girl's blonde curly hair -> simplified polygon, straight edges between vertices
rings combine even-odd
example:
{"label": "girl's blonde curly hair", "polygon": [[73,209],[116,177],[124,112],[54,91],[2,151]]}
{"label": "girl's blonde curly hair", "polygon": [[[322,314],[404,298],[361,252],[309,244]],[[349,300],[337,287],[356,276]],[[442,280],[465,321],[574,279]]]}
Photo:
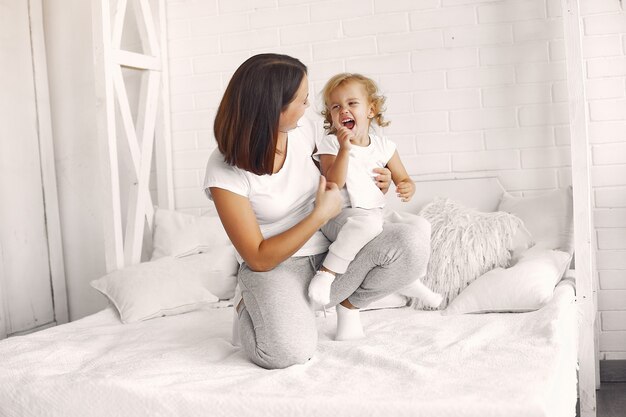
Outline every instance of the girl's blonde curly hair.
{"label": "girl's blonde curly hair", "polygon": [[383,114],[385,110],[384,106],[386,99],[383,95],[379,94],[378,88],[375,82],[371,79],[360,74],[354,73],[341,73],[334,76],[327,82],[322,91],[323,107],[321,114],[324,119],[324,128],[327,134],[335,134],[336,130],[333,126],[331,113],[329,107],[330,96],[335,89],[341,85],[348,82],[353,81],[359,82],[365,89],[369,102],[373,107],[374,116],[373,120],[378,126],[383,127],[387,126],[391,123],[385,120]]}

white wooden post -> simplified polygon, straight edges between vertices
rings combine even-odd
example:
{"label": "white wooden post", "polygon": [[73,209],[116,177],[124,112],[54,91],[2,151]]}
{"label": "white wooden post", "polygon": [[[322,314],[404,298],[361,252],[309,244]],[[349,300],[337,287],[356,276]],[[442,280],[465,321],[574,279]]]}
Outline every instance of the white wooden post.
{"label": "white wooden post", "polygon": [[104,229],[106,268],[108,272],[118,269],[123,268],[124,264],[122,228],[116,131],[116,127],[111,52],[110,4],[108,0],[92,0],[92,13],[96,99],[97,130],[101,156],[100,165],[103,184],[101,191],[104,204]]}
{"label": "white wooden post", "polygon": [[148,71],[147,84],[142,83],[140,103],[140,108],[144,108],[145,112],[138,114],[137,127],[137,137],[141,137],[141,159],[136,182],[132,186],[129,200],[125,246],[125,256],[127,265],[140,262],[144,227],[144,219],[148,217],[148,223],[152,225],[153,211],[150,198],[143,198],[147,195],[149,197],[149,185],[157,110],[160,79],[160,73],[156,71]]}
{"label": "white wooden post", "polygon": [[568,82],[572,169],[575,242],[575,270],[577,303],[581,313],[581,320],[579,331],[578,359],[579,363],[579,394],[581,417],[596,417],[596,389],[599,383],[598,372],[598,361],[595,342],[597,333],[595,324],[596,316],[595,294],[596,290],[594,270],[593,225],[591,194],[590,161],[587,127],[587,107],[585,93],[585,78],[582,54],[581,24],[578,0],[561,0],[562,8],[567,64],[567,76]]}
{"label": "white wooden post", "polygon": [[171,115],[169,96],[169,72],[167,46],[167,19],[165,11],[166,7],[165,0],[158,0],[159,4],[159,9],[163,11],[159,16],[159,22],[160,44],[164,46],[160,49],[161,57],[161,64],[162,72],[161,81],[162,85],[161,92],[161,102],[159,108],[159,113],[157,118],[155,155],[156,157],[156,169],[161,175],[157,175],[157,194],[159,207],[170,210],[174,210],[175,206],[173,179],[171,139],[171,123],[170,119]]}
{"label": "white wooden post", "polygon": [[[108,271],[140,262],[145,224],[152,229],[154,211],[149,184],[153,151],[156,139],[157,159],[171,160],[171,156],[164,156],[171,148],[169,129],[169,119],[165,122],[158,119],[169,118],[169,92],[165,90],[163,80],[166,76],[167,60],[162,58],[166,49],[165,21],[165,2],[160,0],[155,14],[148,0],[117,0],[111,17],[110,0],[93,0],[93,20],[99,141],[103,147],[102,167],[105,186],[104,194],[106,205],[105,233]],[[118,152],[127,151],[132,162],[134,177],[130,179],[130,193],[126,215],[126,227],[122,231],[122,216],[120,202]],[[127,8],[130,3],[134,8],[137,25],[144,53],[138,53],[120,49]],[[138,112],[134,122],[122,72],[123,67],[138,69],[143,72]],[[159,201],[167,201],[166,207],[170,208],[174,205],[168,198],[173,195],[171,164],[158,164],[157,169],[157,180],[167,186],[162,191],[159,187]],[[120,115],[119,122],[126,140],[127,148],[118,149],[115,103]],[[159,21],[160,36],[154,21]]]}
{"label": "white wooden post", "polygon": [[3,253],[2,243],[0,241],[0,340],[5,339],[8,334],[7,323],[9,315],[8,305],[6,303],[3,295],[6,294],[6,290],[4,286],[5,279]]}

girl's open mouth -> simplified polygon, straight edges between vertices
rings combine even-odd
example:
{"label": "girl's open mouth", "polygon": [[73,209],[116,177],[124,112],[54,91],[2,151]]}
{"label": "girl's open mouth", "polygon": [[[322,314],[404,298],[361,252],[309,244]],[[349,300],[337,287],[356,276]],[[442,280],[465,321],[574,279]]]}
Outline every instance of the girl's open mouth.
{"label": "girl's open mouth", "polygon": [[349,129],[353,129],[354,125],[355,127],[355,123],[354,119],[346,119],[341,122],[343,126],[348,128]]}

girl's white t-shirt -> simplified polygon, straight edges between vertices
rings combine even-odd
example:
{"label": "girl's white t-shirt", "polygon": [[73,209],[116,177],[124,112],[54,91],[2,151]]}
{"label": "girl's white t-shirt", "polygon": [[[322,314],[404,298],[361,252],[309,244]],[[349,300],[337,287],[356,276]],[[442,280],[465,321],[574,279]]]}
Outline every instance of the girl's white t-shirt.
{"label": "girl's white t-shirt", "polygon": [[[218,149],[214,150],[207,163],[204,187],[206,195],[212,200],[210,187],[221,188],[248,198],[255,215],[264,239],[277,235],[289,229],[301,221],[312,212],[319,183],[320,173],[311,156],[315,147],[314,133],[307,124],[288,132],[287,151],[285,161],[280,171],[271,175],[258,175],[227,164]],[[330,243],[319,230],[292,256],[307,256],[326,252]]]}
{"label": "girl's white t-shirt", "polygon": [[[385,196],[376,184],[374,168],[385,168],[397,149],[395,143],[383,136],[378,136],[373,132],[369,133],[370,142],[368,146],[351,146],[349,154],[349,161],[345,184],[341,190],[344,201],[344,207],[357,207],[366,209],[381,208],[385,206],[386,201]],[[319,161],[319,155],[328,154],[337,156],[340,147],[337,137],[333,135],[327,135],[317,142],[317,151],[314,155],[315,159]]]}

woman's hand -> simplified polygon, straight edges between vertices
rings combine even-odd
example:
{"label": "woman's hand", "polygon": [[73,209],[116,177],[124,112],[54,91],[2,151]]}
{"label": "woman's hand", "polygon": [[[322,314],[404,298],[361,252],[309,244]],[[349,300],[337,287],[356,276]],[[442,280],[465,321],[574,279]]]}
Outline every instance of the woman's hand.
{"label": "woman's hand", "polygon": [[324,224],[329,220],[337,215],[341,212],[342,204],[342,198],[339,190],[336,184],[331,182],[327,182],[325,176],[320,176],[320,180],[315,202],[315,210],[317,214],[321,219]]}
{"label": "woman's hand", "polygon": [[389,188],[391,181],[392,176],[391,175],[391,171],[387,168],[376,168],[372,171],[378,174],[374,178],[377,186],[385,195]]}
{"label": "woman's hand", "polygon": [[342,204],[342,198],[336,185],[332,183],[327,184],[325,178],[321,177],[314,210],[301,221],[279,234],[266,238],[262,234],[255,214],[248,198],[227,190],[211,186],[210,191],[222,224],[235,248],[252,271],[269,271],[294,254],[318,231],[323,224],[340,212]]}

